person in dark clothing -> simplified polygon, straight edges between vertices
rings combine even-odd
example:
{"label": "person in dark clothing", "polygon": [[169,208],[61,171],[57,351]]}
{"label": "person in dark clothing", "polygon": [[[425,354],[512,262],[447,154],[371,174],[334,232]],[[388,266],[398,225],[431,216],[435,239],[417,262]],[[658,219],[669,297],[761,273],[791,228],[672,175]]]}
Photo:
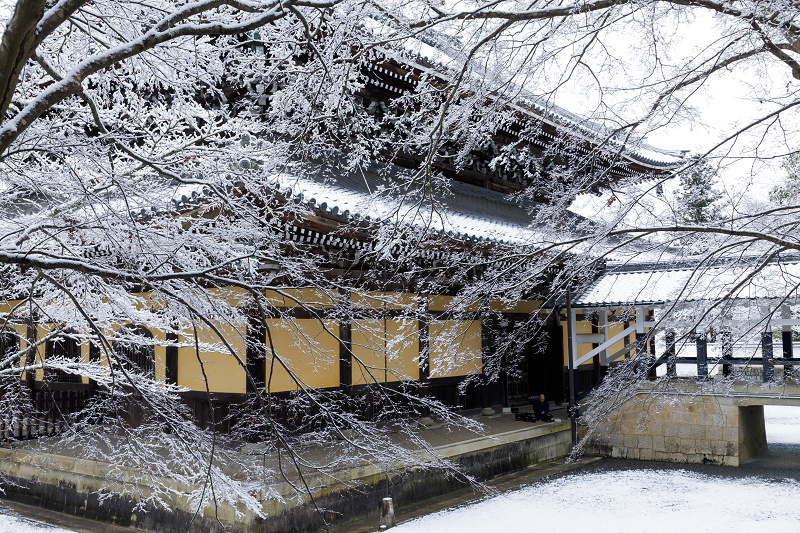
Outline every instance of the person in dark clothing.
{"label": "person in dark clothing", "polygon": [[549,402],[545,398],[545,394],[540,394],[538,399],[534,400],[533,405],[533,410],[536,420],[540,420],[548,422],[552,421],[553,417],[549,413]]}

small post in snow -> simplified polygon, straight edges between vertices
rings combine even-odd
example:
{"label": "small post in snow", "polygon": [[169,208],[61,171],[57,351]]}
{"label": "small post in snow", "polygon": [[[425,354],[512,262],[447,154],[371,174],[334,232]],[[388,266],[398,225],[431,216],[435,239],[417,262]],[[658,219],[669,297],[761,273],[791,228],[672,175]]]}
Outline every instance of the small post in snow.
{"label": "small post in snow", "polygon": [[393,501],[391,497],[386,497],[382,499],[381,512],[381,519],[380,530],[385,530],[394,527],[396,524],[394,512],[393,507]]}

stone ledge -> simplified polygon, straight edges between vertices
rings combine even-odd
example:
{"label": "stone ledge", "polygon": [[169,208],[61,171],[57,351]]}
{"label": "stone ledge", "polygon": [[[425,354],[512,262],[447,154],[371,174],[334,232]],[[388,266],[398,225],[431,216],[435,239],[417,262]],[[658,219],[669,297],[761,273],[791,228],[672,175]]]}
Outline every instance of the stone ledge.
{"label": "stone ledge", "polygon": [[[97,494],[107,486],[118,492],[138,493],[145,497],[152,493],[152,487],[135,480],[136,475],[108,476],[111,464],[30,450],[0,449],[0,469],[11,479],[29,488],[8,495],[18,500],[126,526],[133,526],[149,530],[164,530],[162,523],[172,523],[175,529],[198,531],[216,531],[216,519],[220,518],[232,532],[282,529],[275,524],[313,523],[320,518],[304,504],[309,497],[264,501],[263,508],[266,518],[262,519],[223,502],[211,515],[206,508],[203,519],[192,523],[194,513],[187,494],[200,486],[190,486],[167,479],[158,479],[167,487],[174,489],[169,512],[158,508],[149,509],[147,513],[119,512],[119,509],[132,509],[135,501],[131,496],[113,496],[112,512],[98,501]],[[537,462],[566,456],[570,449],[570,422],[537,425],[436,447],[431,450],[439,456],[457,462],[472,476],[483,478],[520,469]],[[352,497],[362,502],[345,506],[363,509],[366,502],[376,494],[385,495],[386,472],[382,466],[365,464],[354,467],[344,467],[329,475],[309,475],[306,479],[321,505],[334,509],[339,508]],[[459,481],[451,477],[440,476],[436,471],[422,469],[390,472],[395,484],[410,492],[408,498],[450,491]],[[270,487],[285,497],[296,494],[288,482],[279,482]],[[434,457],[420,453],[421,466]]]}

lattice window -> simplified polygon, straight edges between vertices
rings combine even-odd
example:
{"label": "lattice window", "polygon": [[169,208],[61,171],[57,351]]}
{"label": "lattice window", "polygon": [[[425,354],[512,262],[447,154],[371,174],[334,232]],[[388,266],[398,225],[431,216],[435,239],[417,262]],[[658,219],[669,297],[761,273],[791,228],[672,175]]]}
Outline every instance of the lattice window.
{"label": "lattice window", "polygon": [[[71,336],[74,332],[70,331],[65,331],[62,336],[47,341],[45,348],[45,365],[55,357],[63,358],[72,361],[79,362],[81,353],[79,340]],[[70,373],[60,369],[45,368],[45,381],[60,383],[82,383],[82,376]]]}
{"label": "lattice window", "polygon": [[140,326],[127,325],[120,328],[118,336],[122,340],[118,340],[113,343],[113,349],[119,362],[127,369],[154,377],[155,372],[154,355],[154,348],[152,344],[146,342],[136,342],[132,339],[138,337],[144,339],[152,339],[153,335],[147,328]]}

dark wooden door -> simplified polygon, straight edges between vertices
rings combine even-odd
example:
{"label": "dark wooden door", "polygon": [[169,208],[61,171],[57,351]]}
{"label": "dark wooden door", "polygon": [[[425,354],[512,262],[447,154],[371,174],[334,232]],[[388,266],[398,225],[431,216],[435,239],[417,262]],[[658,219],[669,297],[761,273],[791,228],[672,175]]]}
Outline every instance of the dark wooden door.
{"label": "dark wooden door", "polygon": [[557,402],[562,402],[567,400],[564,378],[564,354],[562,326],[544,328],[545,339],[540,342],[530,342],[526,348],[528,364],[528,378],[529,396],[535,396],[544,393],[549,400]]}

